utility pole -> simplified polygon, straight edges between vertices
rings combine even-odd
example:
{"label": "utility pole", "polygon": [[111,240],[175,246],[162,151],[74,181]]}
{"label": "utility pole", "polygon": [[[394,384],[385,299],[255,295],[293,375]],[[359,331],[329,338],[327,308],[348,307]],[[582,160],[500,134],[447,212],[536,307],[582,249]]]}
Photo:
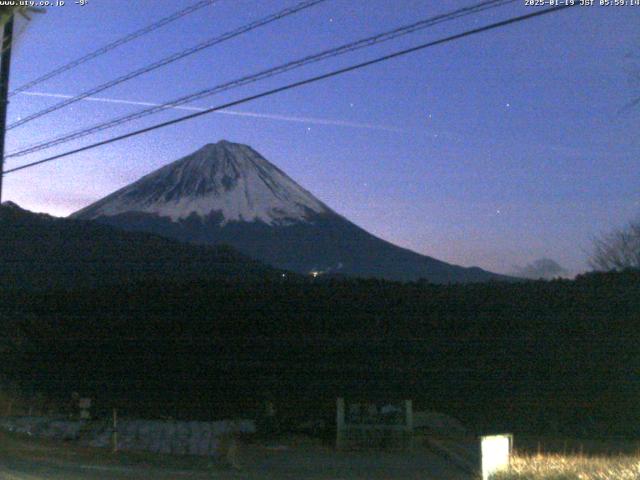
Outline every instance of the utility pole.
{"label": "utility pole", "polygon": [[4,173],[5,138],[6,132],[6,122],[8,102],[9,80],[11,61],[11,53],[13,37],[13,31],[14,17],[13,14],[4,25],[3,32],[2,49],[0,63],[0,204],[2,200],[2,189]]}

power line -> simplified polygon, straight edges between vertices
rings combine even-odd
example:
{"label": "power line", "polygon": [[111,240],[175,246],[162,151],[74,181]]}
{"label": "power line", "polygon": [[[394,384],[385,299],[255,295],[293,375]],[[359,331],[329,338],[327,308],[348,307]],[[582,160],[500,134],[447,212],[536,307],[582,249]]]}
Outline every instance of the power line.
{"label": "power line", "polygon": [[524,15],[512,18],[467,31],[379,57],[374,59],[303,80],[224,104],[148,127],[69,151],[7,170],[4,174],[18,171],[75,154],[146,133],[208,114],[213,112],[245,103],[330,78],[396,58],[428,48],[446,43],[470,36],[524,21],[547,14],[573,7],[579,4],[566,4],[561,6],[548,8]]}
{"label": "power line", "polygon": [[93,88],[71,98],[67,99],[21,119],[9,125],[7,131],[77,102],[92,95],[96,94],[115,86],[194,54],[258,28],[269,24],[319,4],[328,0],[305,0],[292,7],[287,8],[263,18],[198,44],[192,47],[171,55],[153,63]]}
{"label": "power line", "polygon": [[194,93],[160,105],[145,109],[87,128],[78,130],[54,139],[37,143],[18,151],[11,152],[6,158],[22,156],[42,150],[120,125],[158,112],[218,93],[242,86],[326,59],[380,43],[432,26],[439,23],[500,6],[516,1],[514,0],[486,0],[478,4],[451,12],[426,19],[418,22],[324,51],[272,68]]}
{"label": "power line", "polygon": [[201,0],[190,6],[173,14],[121,38],[94,51],[68,63],[53,70],[17,88],[10,92],[9,96],[15,95],[71,69],[76,67],[88,61],[104,54],[120,46],[160,28],[181,18],[198,10],[208,6],[219,0]]}
{"label": "power line", "polygon": [[6,158],[22,156],[43,150],[145,117],[170,108],[192,102],[215,94],[262,80],[292,70],[330,58],[394,39],[435,25],[440,23],[512,3],[517,0],[486,0],[475,5],[432,17],[404,26],[337,47],[314,54],[271,68],[184,96],[158,106],[154,106],[101,123],[88,128],[78,130],[47,141],[37,143],[17,151],[11,152]]}

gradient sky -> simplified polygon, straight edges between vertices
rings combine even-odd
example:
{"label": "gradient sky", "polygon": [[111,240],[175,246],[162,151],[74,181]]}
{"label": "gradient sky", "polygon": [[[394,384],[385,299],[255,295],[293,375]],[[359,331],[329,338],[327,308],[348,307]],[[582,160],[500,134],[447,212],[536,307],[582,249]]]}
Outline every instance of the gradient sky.
{"label": "gradient sky", "polygon": [[[251,145],[333,209],[378,236],[399,245],[456,264],[481,267],[504,274],[544,256],[555,260],[572,273],[584,271],[592,238],[640,214],[640,108],[624,109],[640,92],[630,73],[640,69],[640,7],[578,7],[443,45],[319,83],[233,108],[233,112],[215,114],[6,176],[4,198],[31,210],[65,216],[152,171],[220,138]],[[133,102],[161,102],[327,48],[477,2],[469,0],[329,0],[323,4],[103,92],[98,97]],[[66,6],[50,8],[19,34],[13,58],[11,86],[15,87],[194,2],[185,0],[91,0],[83,8],[68,0]],[[59,101],[48,95],[73,95],[194,44],[298,2],[294,0],[223,0],[32,89],[37,95],[19,94],[10,100],[9,123]],[[196,102],[193,107],[208,107],[369,58],[533,10],[522,2],[451,22],[406,37]],[[128,103],[84,101],[8,132],[8,151],[142,108]],[[173,110],[44,152],[7,160],[7,168],[187,113]]]}

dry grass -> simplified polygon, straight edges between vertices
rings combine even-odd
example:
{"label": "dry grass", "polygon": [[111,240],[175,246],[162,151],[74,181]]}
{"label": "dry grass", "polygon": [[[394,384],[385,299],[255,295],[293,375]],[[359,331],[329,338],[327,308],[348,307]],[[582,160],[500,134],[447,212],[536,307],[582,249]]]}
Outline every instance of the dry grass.
{"label": "dry grass", "polygon": [[640,455],[600,456],[586,456],[578,454],[568,455],[555,454],[527,455],[520,454],[512,456],[511,468],[509,472],[502,473],[492,476],[493,480],[636,480],[640,479]]}

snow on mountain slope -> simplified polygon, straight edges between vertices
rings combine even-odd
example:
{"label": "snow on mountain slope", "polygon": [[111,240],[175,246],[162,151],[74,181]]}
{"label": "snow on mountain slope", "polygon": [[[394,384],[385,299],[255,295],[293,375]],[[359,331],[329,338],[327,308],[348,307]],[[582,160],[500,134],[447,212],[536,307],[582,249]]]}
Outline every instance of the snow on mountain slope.
{"label": "snow on mountain slope", "polygon": [[401,248],[374,236],[333,211],[248,146],[221,141],[216,144],[209,144],[192,154],[155,171],[124,188],[73,214],[73,219],[92,220],[126,230],[147,232],[184,242],[211,245],[229,245],[248,256],[273,266],[305,274],[319,272],[407,281],[422,279],[440,283],[495,280],[504,278],[477,268],[463,268]]}
{"label": "snow on mountain slope", "polygon": [[332,212],[329,208],[297,184],[293,180],[251,148],[245,145],[231,143],[223,140],[215,144],[209,144],[192,154],[157,170],[73,215],[87,219],[115,216],[127,212],[147,213],[169,218],[174,222],[194,215],[206,217],[218,212],[222,217],[221,225],[235,221],[260,221],[268,225],[285,225],[299,221],[305,221],[310,215]]}

